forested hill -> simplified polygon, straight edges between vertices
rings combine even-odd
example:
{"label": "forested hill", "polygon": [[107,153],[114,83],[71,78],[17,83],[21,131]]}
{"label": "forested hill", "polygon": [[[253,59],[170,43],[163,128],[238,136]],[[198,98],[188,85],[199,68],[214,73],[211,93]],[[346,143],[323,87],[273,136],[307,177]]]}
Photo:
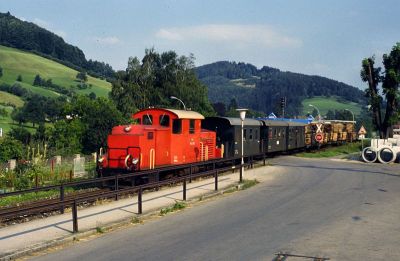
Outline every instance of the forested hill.
{"label": "forested hill", "polygon": [[84,53],[78,47],[68,44],[60,37],[53,33],[30,22],[23,21],[13,16],[9,13],[0,13],[0,45],[26,50],[57,61],[72,68],[80,71],[84,70],[93,76],[110,78],[114,77],[114,71],[110,65],[101,62],[90,60],[86,60]]}
{"label": "forested hill", "polygon": [[250,64],[222,61],[202,66],[196,68],[197,75],[202,82],[208,86],[208,95],[212,103],[224,102],[227,106],[235,98],[238,105],[262,112],[267,113],[280,111],[279,101],[282,97],[286,97],[287,102],[286,113],[292,116],[300,115],[302,110],[302,100],[316,96],[336,96],[340,99],[361,104],[366,104],[364,92],[357,88],[334,80],[319,76],[311,76],[297,73],[287,72],[283,72],[278,69],[265,66],[260,69]]}

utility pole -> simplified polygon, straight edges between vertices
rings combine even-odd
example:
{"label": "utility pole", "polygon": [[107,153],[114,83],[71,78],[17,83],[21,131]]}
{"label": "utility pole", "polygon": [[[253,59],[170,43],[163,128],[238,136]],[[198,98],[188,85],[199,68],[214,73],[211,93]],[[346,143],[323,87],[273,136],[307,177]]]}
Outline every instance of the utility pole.
{"label": "utility pole", "polygon": [[281,117],[284,118],[285,116],[286,99],[286,98],[287,97],[281,97],[280,103],[281,107],[282,114]]}

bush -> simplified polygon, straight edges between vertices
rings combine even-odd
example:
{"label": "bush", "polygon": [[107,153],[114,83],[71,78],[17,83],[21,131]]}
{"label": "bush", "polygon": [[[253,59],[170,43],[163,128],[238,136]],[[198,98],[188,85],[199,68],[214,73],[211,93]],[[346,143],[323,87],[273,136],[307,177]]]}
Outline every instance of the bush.
{"label": "bush", "polygon": [[9,137],[5,137],[5,138],[0,139],[0,162],[6,162],[10,159],[18,159],[22,158],[23,144],[19,141]]}

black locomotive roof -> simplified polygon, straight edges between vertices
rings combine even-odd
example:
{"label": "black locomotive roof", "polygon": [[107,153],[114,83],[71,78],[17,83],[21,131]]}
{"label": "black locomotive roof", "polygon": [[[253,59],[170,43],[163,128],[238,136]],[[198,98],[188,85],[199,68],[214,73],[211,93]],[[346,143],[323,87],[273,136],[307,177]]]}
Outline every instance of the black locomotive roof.
{"label": "black locomotive roof", "polygon": [[282,126],[284,127],[289,126],[288,122],[286,121],[268,120],[259,120],[264,124],[262,125],[269,126]]}
{"label": "black locomotive roof", "polygon": [[[241,120],[240,118],[226,117],[206,117],[206,121],[208,119],[217,120],[221,120],[226,121],[229,125],[236,126],[241,126]],[[259,126],[263,124],[258,120],[252,119],[251,119],[248,118],[244,120],[244,126]]]}

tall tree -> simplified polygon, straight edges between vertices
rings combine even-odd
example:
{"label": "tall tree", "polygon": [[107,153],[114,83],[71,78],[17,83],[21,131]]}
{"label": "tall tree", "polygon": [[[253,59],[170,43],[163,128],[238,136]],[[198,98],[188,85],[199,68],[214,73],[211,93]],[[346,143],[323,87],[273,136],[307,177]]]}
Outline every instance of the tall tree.
{"label": "tall tree", "polygon": [[381,67],[374,67],[375,60],[374,56],[369,58],[365,58],[362,62],[362,69],[360,75],[362,80],[368,83],[368,89],[366,89],[366,95],[369,100],[369,104],[371,105],[373,120],[375,126],[381,138],[383,138],[384,134],[382,125],[381,112],[381,108],[382,98],[379,94],[378,89],[378,85],[381,81],[381,75],[380,77]]}
{"label": "tall tree", "polygon": [[[381,74],[381,67],[374,68],[374,56],[363,60],[362,64],[361,77],[363,81],[368,82],[368,88],[366,91],[367,96],[369,99],[373,114],[373,122],[379,132],[381,138],[385,138],[392,135],[392,125],[398,121],[399,113],[399,107],[398,109],[399,102],[400,72],[400,43],[397,43],[392,49],[390,53],[383,55],[383,63],[385,70],[383,74]],[[382,91],[386,99],[385,118],[382,120],[381,112],[382,98],[379,94],[378,89],[378,85],[381,81],[382,85]]]}
{"label": "tall tree", "polygon": [[159,54],[153,49],[147,49],[141,62],[137,57],[129,58],[128,65],[126,71],[117,73],[117,79],[113,84],[112,90],[110,96],[117,106],[118,109],[125,115],[130,115],[138,109],[145,108],[149,106],[162,106],[179,108],[180,104],[169,98],[175,96],[181,99],[190,108],[206,115],[210,115],[214,113],[212,107],[207,98],[207,89],[197,78],[194,72],[194,58],[192,54],[188,57],[184,56],[178,56],[174,51],[170,51]]}
{"label": "tall tree", "polygon": [[386,137],[393,135],[392,125],[398,122],[399,118],[399,107],[398,109],[399,101],[400,73],[400,43],[397,43],[391,50],[390,54],[383,54],[383,61],[385,72],[382,83],[383,92],[386,96],[386,110],[383,125],[385,132]]}

